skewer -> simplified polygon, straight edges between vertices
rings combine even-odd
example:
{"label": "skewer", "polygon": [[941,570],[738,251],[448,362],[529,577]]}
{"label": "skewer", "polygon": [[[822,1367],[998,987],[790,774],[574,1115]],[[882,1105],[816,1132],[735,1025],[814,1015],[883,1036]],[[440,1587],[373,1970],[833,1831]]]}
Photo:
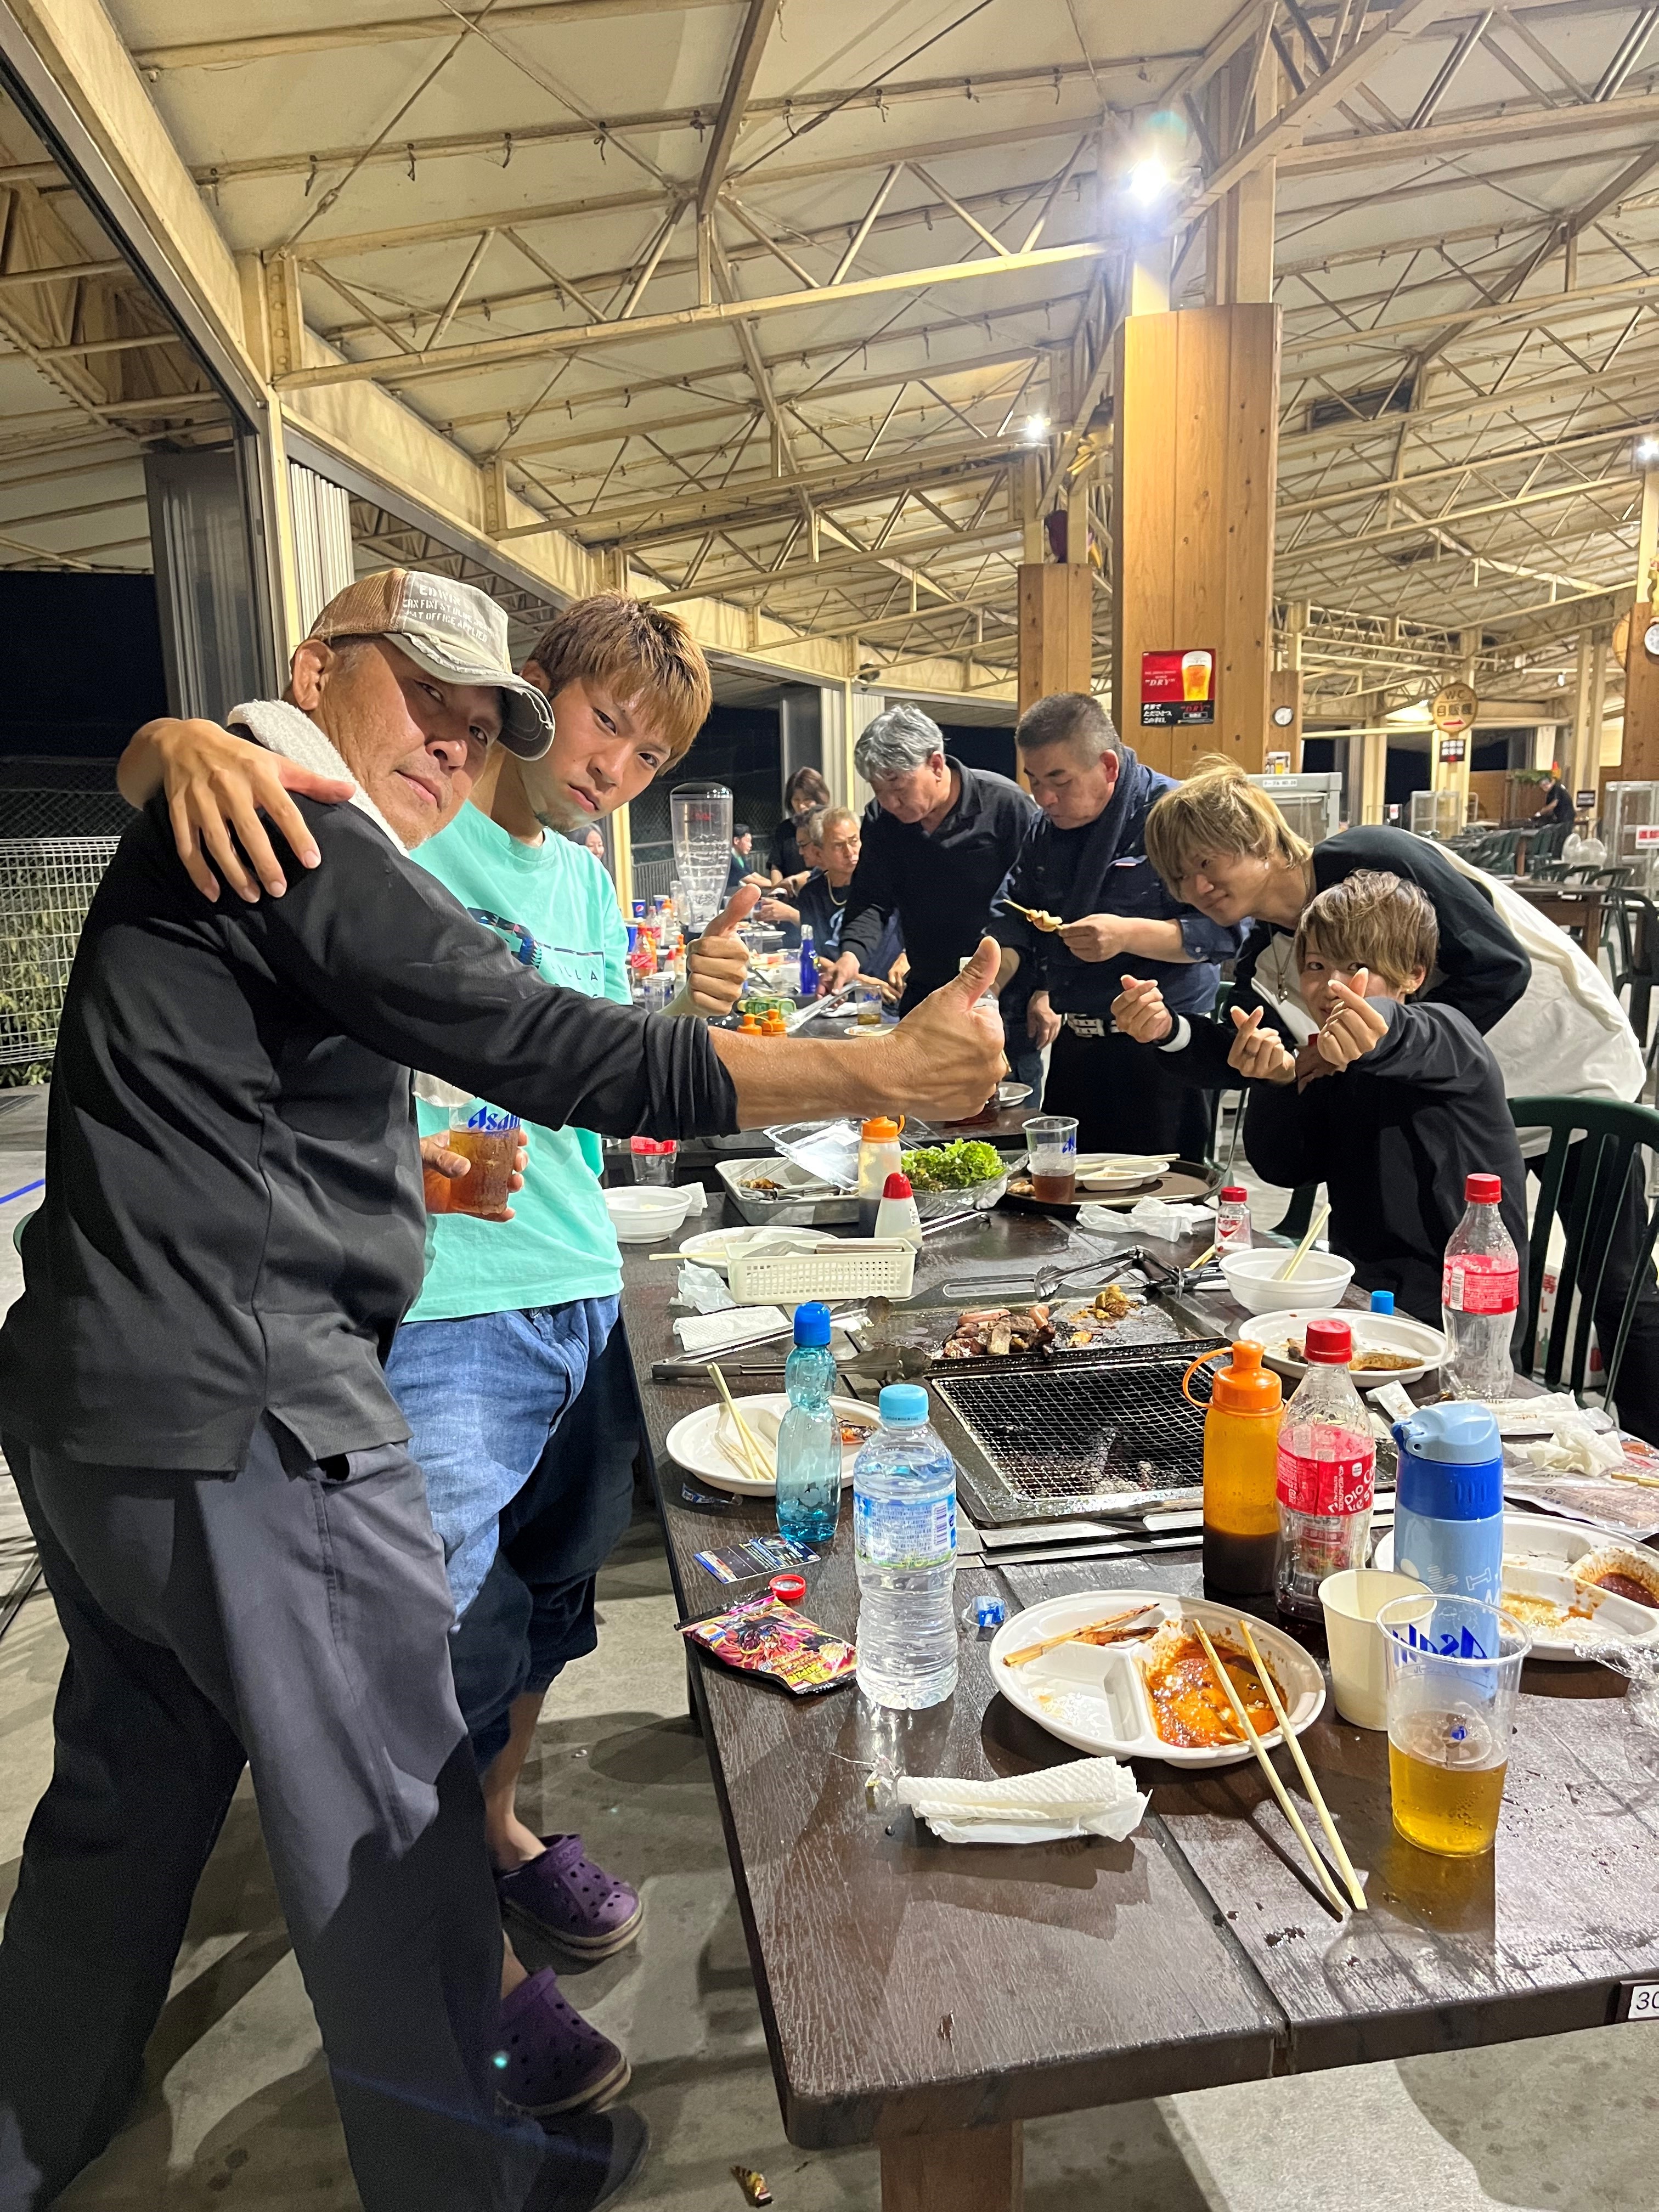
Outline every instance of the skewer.
{"label": "skewer", "polygon": [[1009,899],[1005,899],[1000,902],[1011,910],[1024,916],[1037,926],[1046,926],[1051,931],[1057,930],[1061,925],[1060,918],[1041,909],[1034,909]]}
{"label": "skewer", "polygon": [[1275,1768],[1203,1625],[1194,1619],[1192,1625],[1239,1724],[1295,1833],[1301,1843],[1327,1896],[1340,1914],[1346,1909],[1325,1863],[1316,1849],[1304,1823]]}
{"label": "skewer", "polygon": [[727,1383],[723,1370],[711,1361],[708,1369],[708,1375],[716,1385],[734,1424],[753,1480],[764,1482],[775,1482],[775,1470],[738,1408]]}
{"label": "skewer", "polygon": [[1368,1901],[1297,1739],[1291,1729],[1285,1710],[1256,1645],[1248,1622],[1241,1616],[1239,1629],[1310,1801],[1334,1854],[1356,1911],[1368,1910]]}
{"label": "skewer", "polygon": [[1089,1631],[1119,1626],[1125,1623],[1143,1618],[1152,1608],[1144,1605],[1098,1620],[1082,1624],[1009,1655],[1004,1663],[1011,1667],[1022,1666],[1052,1650],[1073,1640]]}

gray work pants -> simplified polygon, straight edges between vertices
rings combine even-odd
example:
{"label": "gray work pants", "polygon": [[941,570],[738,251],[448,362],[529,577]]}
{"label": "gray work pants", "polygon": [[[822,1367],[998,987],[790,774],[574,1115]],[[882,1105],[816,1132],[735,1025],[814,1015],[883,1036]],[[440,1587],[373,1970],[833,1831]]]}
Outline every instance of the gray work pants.
{"label": "gray work pants", "polygon": [[417,1467],[399,1444],[312,1465],[285,1431],[266,1420],[234,1478],[87,1465],[33,1447],[7,1446],[70,1649],[55,1706],[55,1773],[31,1821],[0,1954],[0,2212],[48,2204],[120,2126],[139,2082],[143,2049],[162,2008],[196,1886],[246,1761],[289,1935],[319,2023],[365,2212],[518,2212],[531,2197],[549,2146],[538,2130],[498,2122],[491,2080],[501,1960],[501,1923],[484,1850],[482,1800],[450,1676],[450,1596]]}

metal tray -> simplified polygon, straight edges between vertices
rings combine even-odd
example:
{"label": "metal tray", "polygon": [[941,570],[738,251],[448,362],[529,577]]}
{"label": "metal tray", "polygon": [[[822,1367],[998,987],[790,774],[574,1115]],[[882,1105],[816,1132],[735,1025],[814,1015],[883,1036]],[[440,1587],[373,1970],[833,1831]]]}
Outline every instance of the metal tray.
{"label": "metal tray", "polygon": [[[776,1226],[827,1226],[855,1224],[857,1218],[857,1194],[839,1192],[810,1176],[795,1164],[781,1158],[753,1155],[738,1159],[722,1159],[716,1164],[716,1172],[736,1212],[746,1224]],[[775,1200],[749,1194],[743,1187],[744,1180],[758,1174],[769,1175],[782,1182],[799,1185],[799,1195]]]}

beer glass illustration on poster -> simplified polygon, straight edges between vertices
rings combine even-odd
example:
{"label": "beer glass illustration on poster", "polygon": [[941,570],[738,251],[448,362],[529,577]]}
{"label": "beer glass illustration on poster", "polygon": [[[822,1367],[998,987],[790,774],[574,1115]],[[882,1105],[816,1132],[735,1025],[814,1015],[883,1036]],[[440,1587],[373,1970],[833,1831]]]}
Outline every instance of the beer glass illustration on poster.
{"label": "beer glass illustration on poster", "polygon": [[1169,727],[1214,723],[1214,653],[1206,648],[1143,652],[1140,720],[1141,727]]}

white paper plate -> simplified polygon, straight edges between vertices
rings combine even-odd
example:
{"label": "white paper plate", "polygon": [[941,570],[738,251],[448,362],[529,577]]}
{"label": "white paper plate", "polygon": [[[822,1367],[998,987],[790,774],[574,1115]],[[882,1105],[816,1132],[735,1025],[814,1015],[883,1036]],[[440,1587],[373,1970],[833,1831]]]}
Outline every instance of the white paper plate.
{"label": "white paper plate", "polygon": [[[1151,1758],[1183,1767],[1215,1767],[1252,1759],[1248,1742],[1207,1749],[1170,1746],[1156,1735],[1135,1647],[1066,1644],[1018,1668],[1006,1664],[1008,1653],[1138,1603],[1158,1607],[1165,1617],[1200,1620],[1213,1638],[1241,1649],[1237,1609],[1165,1592],[1121,1588],[1088,1591],[1047,1601],[1006,1621],[992,1643],[988,1655],[994,1683],[1012,1705],[1060,1741],[1080,1750],[1125,1758]],[[1298,1735],[1317,1717],[1325,1701],[1326,1682],[1318,1664],[1282,1630],[1250,1616],[1251,1633],[1274,1673],[1293,1730]],[[1261,1736],[1267,1747],[1281,1740],[1277,1728]]]}
{"label": "white paper plate", "polygon": [[[1568,1520],[1505,1512],[1504,1518],[1504,1592],[1557,1604],[1567,1611],[1595,1595],[1582,1591],[1566,1571],[1571,1563],[1593,1553],[1615,1547],[1642,1558],[1659,1571],[1659,1551]],[[1601,1635],[1644,1644],[1659,1641],[1659,1613],[1614,1595],[1603,1594],[1584,1617],[1558,1627],[1530,1619],[1524,1622],[1533,1638],[1531,1657],[1570,1662],[1579,1658],[1572,1637]],[[1374,1562],[1378,1568],[1392,1571],[1395,1537],[1391,1528],[1379,1540]]]}
{"label": "white paper plate", "polygon": [[701,1231],[684,1239],[677,1249],[681,1255],[725,1273],[731,1252],[744,1249],[763,1236],[768,1239],[767,1249],[781,1252],[811,1250],[824,1241],[825,1231],[810,1227],[789,1228],[761,1224],[730,1226]]}
{"label": "white paper plate", "polygon": [[[769,1497],[775,1494],[775,1482],[760,1482],[747,1474],[740,1462],[730,1459],[716,1432],[724,1405],[716,1401],[684,1417],[672,1427],[665,1440],[669,1453],[678,1465],[713,1487],[744,1496]],[[786,1392],[746,1395],[738,1401],[746,1418],[763,1411],[781,1420],[789,1406]],[[832,1396],[831,1409],[846,1420],[857,1422],[872,1432],[879,1425],[875,1408],[854,1400]],[[842,1447],[842,1486],[850,1485],[857,1446]]]}
{"label": "white paper plate", "polygon": [[1447,1346],[1443,1334],[1405,1315],[1382,1316],[1361,1309],[1330,1307],[1252,1316],[1236,1332],[1237,1339],[1261,1344],[1264,1364],[1297,1382],[1309,1371],[1305,1363],[1294,1359],[1283,1348],[1288,1340],[1304,1340],[1306,1327],[1315,1319],[1340,1319],[1351,1326],[1358,1352],[1368,1347],[1414,1356],[1422,1363],[1405,1369],[1386,1370],[1352,1370],[1357,1387],[1363,1391],[1389,1382],[1406,1384],[1420,1379],[1444,1358]]}

